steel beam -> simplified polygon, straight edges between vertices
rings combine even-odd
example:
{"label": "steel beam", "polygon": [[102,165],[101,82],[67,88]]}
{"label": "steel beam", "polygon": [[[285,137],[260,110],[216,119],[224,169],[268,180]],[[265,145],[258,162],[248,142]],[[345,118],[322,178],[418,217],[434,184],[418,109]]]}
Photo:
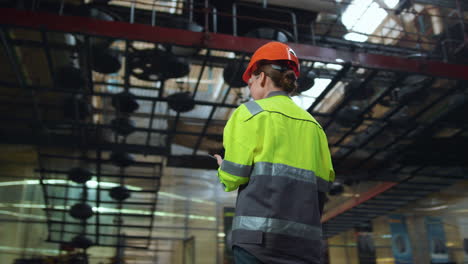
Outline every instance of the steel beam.
{"label": "steel beam", "polygon": [[[65,16],[40,12],[35,12],[6,8],[0,8],[0,24],[16,27],[25,27],[39,30],[44,29],[52,31],[79,33],[113,38],[172,44],[238,52],[252,53],[260,46],[270,41],[269,40],[234,36],[216,33],[198,32],[139,24],[132,24],[124,22],[110,22],[81,17]],[[289,43],[302,60],[319,61],[327,63],[350,63],[354,66],[383,70],[414,73],[455,79],[468,80],[468,65],[449,64],[437,61],[425,60],[415,60],[398,57],[375,54],[356,53],[303,44]]]}
{"label": "steel beam", "polygon": [[216,160],[208,156],[198,155],[171,155],[167,157],[167,162],[166,166],[170,167],[187,168],[193,168],[211,170],[217,170],[219,166],[217,164]]}
{"label": "steel beam", "polygon": [[[441,7],[457,9],[457,6],[455,1],[451,0],[414,0],[414,3],[417,3],[427,5],[432,5]],[[464,10],[468,10],[468,3],[464,1],[461,3]]]}
{"label": "steel beam", "polygon": [[[58,134],[51,134],[52,142],[44,142],[40,137],[29,134],[18,135],[4,134],[2,138],[0,139],[0,143],[11,144],[16,144],[37,145],[45,147],[59,147],[74,148],[78,149],[81,147],[77,143],[79,139],[78,137],[60,135]],[[145,145],[129,144],[122,144],[107,142],[90,142],[88,146],[89,149],[100,149],[103,151],[115,151],[126,152],[136,154],[160,155],[164,156],[168,154],[167,148],[158,146],[152,146],[145,148]]]}
{"label": "steel beam", "polygon": [[[114,248],[119,247],[123,247],[131,249],[148,250],[148,248],[147,247],[133,246],[129,245],[121,246],[114,244],[108,244],[98,243],[92,245],[95,245],[93,246],[108,247],[112,247]],[[44,241],[52,243],[57,243],[61,244],[65,242],[69,242],[70,241],[66,241],[54,239],[48,239]]]}
{"label": "steel beam", "polygon": [[[146,218],[150,218],[150,215],[139,214],[123,213],[113,213],[101,212],[100,214],[104,216],[116,216],[133,217]],[[60,209],[52,208],[44,208],[43,210],[47,212],[59,212],[68,213],[69,210]]]}
{"label": "steel beam", "polygon": [[[124,204],[129,205],[137,205],[143,207],[147,206],[149,207],[153,205],[155,203],[145,202],[139,202],[125,201]],[[108,201],[102,201],[101,199],[100,203],[108,204],[112,204],[114,205],[119,203],[119,201],[112,200]],[[58,200],[58,201],[66,199],[64,198],[66,197],[52,196],[48,196],[49,199],[54,200]],[[67,200],[77,202],[79,202],[83,200],[79,198],[72,198],[68,197]],[[92,204],[94,204],[98,202],[98,200],[92,200],[88,199],[87,202],[87,203]],[[151,229],[147,226],[146,228],[149,229]],[[50,186],[53,187],[53,186],[54,185]]]}
{"label": "steel beam", "polygon": [[[160,178],[162,177],[157,175],[151,176],[135,175],[131,175],[125,174],[124,176],[133,179],[138,179],[152,181]],[[48,169],[40,168],[42,169],[36,169],[35,172],[41,172],[49,174],[59,174],[66,175],[70,172],[64,170]],[[100,173],[100,176],[107,177],[115,178],[119,178],[123,176],[118,174],[112,174]],[[102,160],[101,158],[97,158],[97,160]],[[97,172],[95,173],[92,174],[97,174]]]}
{"label": "steel beam", "polygon": [[324,223],[346,211],[347,211],[382,193],[393,187],[399,183],[395,182],[384,182],[374,187],[368,191],[360,195],[360,197],[356,199],[350,199],[343,203],[339,206],[330,211],[325,213],[322,218],[320,222]]}

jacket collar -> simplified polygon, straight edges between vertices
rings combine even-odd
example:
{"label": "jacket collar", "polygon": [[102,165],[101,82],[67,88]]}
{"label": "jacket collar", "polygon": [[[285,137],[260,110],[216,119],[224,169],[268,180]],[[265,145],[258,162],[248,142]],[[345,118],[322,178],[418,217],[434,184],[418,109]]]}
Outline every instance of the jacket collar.
{"label": "jacket collar", "polygon": [[287,96],[289,97],[288,93],[284,91],[273,91],[269,93],[265,98],[267,98],[280,95]]}

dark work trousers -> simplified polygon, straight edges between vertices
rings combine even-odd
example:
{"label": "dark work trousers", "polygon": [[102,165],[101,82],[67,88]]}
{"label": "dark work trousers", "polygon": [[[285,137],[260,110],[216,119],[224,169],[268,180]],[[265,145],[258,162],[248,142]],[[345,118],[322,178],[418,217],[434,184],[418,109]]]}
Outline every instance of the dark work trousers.
{"label": "dark work trousers", "polygon": [[238,246],[234,246],[233,249],[234,260],[234,264],[264,264],[254,256],[247,251]]}

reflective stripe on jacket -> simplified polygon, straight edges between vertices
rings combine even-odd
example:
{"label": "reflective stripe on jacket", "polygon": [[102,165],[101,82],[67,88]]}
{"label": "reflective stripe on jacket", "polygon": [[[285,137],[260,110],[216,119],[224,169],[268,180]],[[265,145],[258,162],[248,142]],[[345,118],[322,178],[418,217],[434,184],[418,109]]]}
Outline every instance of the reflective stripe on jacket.
{"label": "reflective stripe on jacket", "polygon": [[317,195],[317,190],[327,192],[335,176],[332,165],[326,137],[322,128],[310,114],[297,106],[284,92],[272,92],[268,98],[246,103],[235,110],[224,130],[225,158],[217,173],[221,182],[225,187],[225,191],[231,191],[240,188],[236,206],[236,215],[233,222],[233,245],[241,246],[266,263],[319,263],[321,240],[321,229]]}

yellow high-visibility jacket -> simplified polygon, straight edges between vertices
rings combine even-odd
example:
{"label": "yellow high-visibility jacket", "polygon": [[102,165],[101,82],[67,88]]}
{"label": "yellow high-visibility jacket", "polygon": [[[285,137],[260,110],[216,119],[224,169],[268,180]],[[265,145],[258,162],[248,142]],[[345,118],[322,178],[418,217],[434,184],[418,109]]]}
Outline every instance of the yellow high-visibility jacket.
{"label": "yellow high-visibility jacket", "polygon": [[224,160],[218,171],[218,176],[226,191],[239,190],[236,207],[236,212],[233,222],[232,235],[233,245],[242,247],[266,263],[319,263],[321,243],[321,230],[317,191],[327,192],[335,176],[325,133],[320,125],[309,113],[297,106],[285,92],[271,92],[267,98],[246,103],[236,109],[225,127],[223,142],[225,150]]}

